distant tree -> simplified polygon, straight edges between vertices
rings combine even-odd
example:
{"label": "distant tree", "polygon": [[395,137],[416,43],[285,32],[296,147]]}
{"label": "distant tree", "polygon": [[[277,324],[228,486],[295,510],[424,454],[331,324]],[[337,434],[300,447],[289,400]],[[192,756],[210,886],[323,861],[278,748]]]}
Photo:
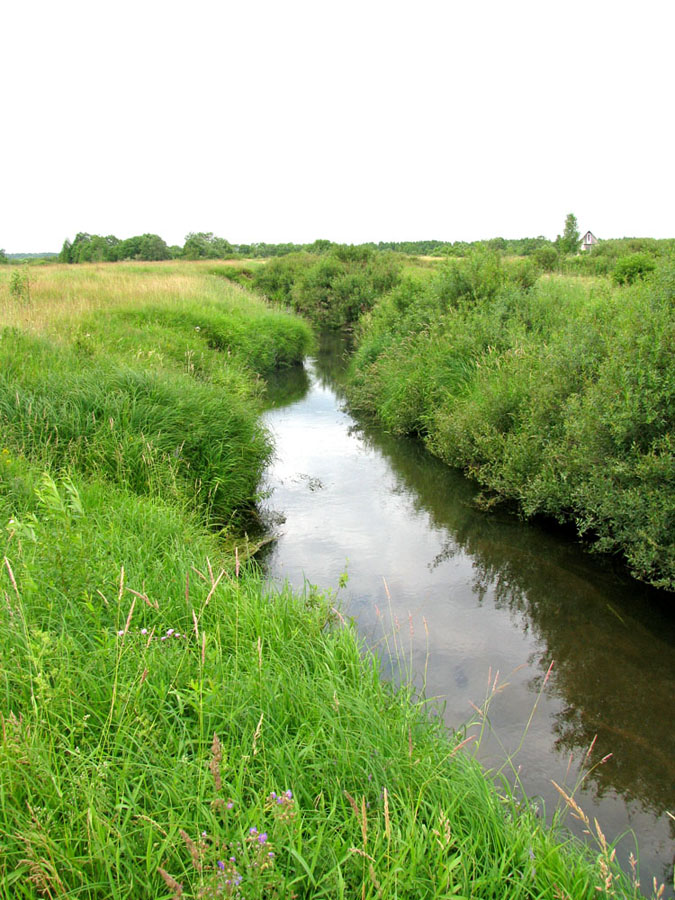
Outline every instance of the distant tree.
{"label": "distant tree", "polygon": [[507,244],[506,240],[502,237],[495,237],[486,242],[488,250],[505,251],[507,248]]}
{"label": "distant tree", "polygon": [[85,247],[91,242],[91,235],[88,233],[77,233],[70,247],[70,262],[75,263],[82,262],[81,255],[86,253]]}
{"label": "distant tree", "polygon": [[8,264],[9,261],[4,249],[0,249],[0,265]]}
{"label": "distant tree", "polygon": [[72,245],[70,241],[66,238],[63,243],[61,250],[58,257],[59,262],[64,263],[71,263],[72,259],[71,255]]}
{"label": "distant tree", "polygon": [[108,235],[101,239],[102,241],[102,258],[106,261],[117,261],[119,258],[119,248],[122,242],[115,235]]}
{"label": "distant tree", "polygon": [[113,235],[104,236],[78,232],[70,248],[70,262],[75,263],[113,261],[118,258],[118,246],[121,242]]}
{"label": "distant tree", "polygon": [[562,254],[567,255],[571,255],[577,253],[581,244],[580,234],[576,217],[573,213],[566,215],[564,230],[562,236],[558,235],[555,243]]}
{"label": "distant tree", "polygon": [[141,245],[141,258],[144,260],[152,260],[156,261],[170,259],[171,255],[167,244],[161,237],[155,234],[146,233],[142,236]]}
{"label": "distant tree", "polygon": [[528,256],[533,254],[539,249],[543,247],[551,247],[553,243],[542,235],[532,238],[511,239],[507,241],[507,251],[516,255]]}
{"label": "distant tree", "polygon": [[203,259],[226,258],[234,256],[235,252],[233,246],[225,239],[215,236],[212,232],[204,233],[191,233],[186,236],[185,243],[183,250],[183,256],[188,259]]}
{"label": "distant tree", "polygon": [[171,258],[171,253],[165,241],[156,234],[147,233],[126,239],[119,244],[117,251],[117,258],[149,261],[165,260]]}
{"label": "distant tree", "polygon": [[329,252],[334,245],[330,240],[324,239],[317,239],[312,243],[305,246],[306,252],[315,253],[324,253]]}

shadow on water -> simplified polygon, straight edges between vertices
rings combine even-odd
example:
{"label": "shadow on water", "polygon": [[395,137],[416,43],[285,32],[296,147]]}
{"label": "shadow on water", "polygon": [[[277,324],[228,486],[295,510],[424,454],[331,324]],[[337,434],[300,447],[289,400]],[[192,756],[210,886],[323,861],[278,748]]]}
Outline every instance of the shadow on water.
{"label": "shadow on water", "polygon": [[[344,339],[324,335],[310,378],[294,371],[276,401],[278,386],[269,388],[275,410],[283,404],[298,403],[298,421],[288,417],[276,426],[297,430],[289,454],[326,420],[338,466],[344,466],[344,477],[329,470],[320,436],[316,458],[303,449],[302,466],[318,470],[301,473],[310,489],[289,469],[281,474],[275,489],[298,522],[297,540],[291,532],[268,558],[272,573],[280,577],[294,565],[293,554],[305,552],[336,581],[334,558],[341,562],[339,538],[324,535],[330,521],[339,529],[343,514],[333,497],[339,490],[345,492],[344,504],[361,503],[357,527],[345,518],[346,544],[353,546],[356,563],[349,571],[356,590],[350,610],[366,635],[374,630],[371,609],[378,600],[378,578],[382,567],[396,571],[393,593],[405,596],[398,614],[419,595],[422,613],[435,623],[430,646],[428,687],[446,699],[454,717],[461,704],[452,697],[475,689],[474,671],[488,668],[496,657],[519,663],[523,652],[528,663],[502,715],[524,722],[553,659],[555,663],[544,692],[543,724],[518,758],[533,775],[526,788],[544,796],[549,806],[556,796],[549,783],[571,753],[579,761],[595,739],[591,765],[611,753],[611,758],[587,772],[580,801],[589,815],[597,815],[615,837],[632,826],[640,842],[643,878],[672,881],[672,844],[675,824],[666,814],[675,809],[675,747],[671,709],[675,692],[672,657],[675,634],[671,596],[640,585],[610,561],[587,555],[570,535],[561,535],[554,527],[527,524],[505,511],[482,512],[475,507],[476,486],[429,455],[419,442],[394,437],[373,426],[357,422],[340,407],[347,360]],[[315,473],[326,481],[327,491],[310,490]],[[349,466],[353,466],[358,484],[350,490]],[[336,411],[334,419],[327,410],[329,392]],[[371,551],[364,548],[367,541],[380,541]],[[396,544],[392,560],[386,556],[392,543]],[[416,660],[426,651],[416,648]]]}
{"label": "shadow on water", "polygon": [[429,514],[435,527],[448,531],[442,551],[427,560],[427,568],[435,569],[462,552],[473,559],[472,589],[479,605],[489,597],[496,608],[508,610],[516,626],[547,648],[536,655],[540,671],[531,681],[532,694],[539,691],[550,660],[555,660],[547,691],[559,695],[565,706],[556,716],[555,746],[562,751],[584,754],[596,735],[596,756],[612,752],[614,760],[590,773],[599,797],[610,787],[658,813],[675,808],[675,747],[670,711],[675,691],[672,663],[675,628],[665,605],[673,601],[659,592],[637,584],[603,561],[581,556],[582,550],[552,532],[525,524],[513,516],[497,512],[484,514],[471,504],[477,488],[456,473],[450,473],[417,444],[362,427],[367,443],[385,455],[396,473],[402,489],[415,495],[415,506]]}
{"label": "shadow on water", "polygon": [[307,393],[310,387],[309,375],[303,365],[297,365],[284,370],[270,379],[265,399],[265,408],[269,410],[288,406],[301,400]]}

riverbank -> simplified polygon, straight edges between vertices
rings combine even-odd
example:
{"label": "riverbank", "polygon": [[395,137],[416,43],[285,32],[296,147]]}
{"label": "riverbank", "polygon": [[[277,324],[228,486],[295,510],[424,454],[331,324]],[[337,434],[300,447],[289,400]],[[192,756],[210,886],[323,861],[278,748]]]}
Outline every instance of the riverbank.
{"label": "riverbank", "polygon": [[546,275],[528,284],[518,282],[496,255],[484,253],[446,267],[434,280],[406,279],[361,319],[349,390],[350,401],[356,410],[375,417],[394,433],[419,435],[434,454],[473,477],[484,489],[482,501],[486,508],[505,500],[515,502],[522,516],[546,516],[572,525],[590,548],[623,558],[636,578],[669,591],[675,590],[675,455],[671,437],[675,414],[675,370],[671,361],[675,334],[672,263],[663,262],[649,279],[620,287],[606,278],[582,279]]}
{"label": "riverbank", "polygon": [[311,335],[305,324],[192,267],[146,265],[40,269],[28,298],[12,298],[1,285],[2,332],[0,486],[2,537],[0,815],[2,892],[15,897],[145,898],[202,896],[591,898],[603,893],[637,897],[638,889],[620,874],[599,829],[595,854],[547,828],[508,792],[501,797],[481,768],[459,748],[466,734],[449,734],[407,686],[395,691],[380,679],[380,664],[361,644],[326,594],[269,593],[247,555],[242,529],[256,508],[259,474],[272,449],[258,417],[265,373],[303,358]]}

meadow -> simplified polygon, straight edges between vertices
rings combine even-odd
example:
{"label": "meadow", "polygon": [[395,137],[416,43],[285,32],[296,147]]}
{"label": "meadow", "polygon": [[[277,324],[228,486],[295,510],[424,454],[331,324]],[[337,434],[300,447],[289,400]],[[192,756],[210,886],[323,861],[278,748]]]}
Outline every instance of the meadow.
{"label": "meadow", "polygon": [[[458,733],[448,733],[432,706],[405,684],[396,688],[380,679],[380,660],[364,648],[333,595],[266,588],[246,532],[255,518],[262,470],[274,449],[260,422],[267,372],[298,363],[313,344],[310,327],[286,309],[271,306],[202,263],[42,266],[29,271],[24,289],[12,291],[9,272],[0,272],[0,811],[0,896],[16,898],[377,898],[553,898],[638,897],[638,884],[620,872],[598,823],[585,822],[595,842],[591,850],[545,822],[503,782],[497,787],[466,750],[485,726],[485,711]],[[562,789],[563,808],[583,819],[571,787]]]}

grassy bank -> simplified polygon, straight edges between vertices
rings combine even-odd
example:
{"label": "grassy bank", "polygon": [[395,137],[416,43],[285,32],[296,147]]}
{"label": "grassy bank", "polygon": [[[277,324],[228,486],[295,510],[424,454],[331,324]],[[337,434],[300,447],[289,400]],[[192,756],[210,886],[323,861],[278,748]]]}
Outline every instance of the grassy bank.
{"label": "grassy bank", "polygon": [[675,458],[672,433],[675,420],[675,373],[672,351],[675,341],[672,262],[657,269],[649,279],[621,287],[604,278],[585,279],[543,276],[531,284],[520,281],[493,255],[450,266],[433,281],[408,280],[384,299],[362,323],[359,349],[354,361],[350,398],[357,408],[377,417],[394,432],[419,434],[439,457],[476,478],[485,488],[484,502],[489,505],[501,499],[515,500],[525,516],[543,514],[570,523],[598,550],[622,555],[637,578],[671,590],[675,589]]}
{"label": "grassy bank", "polygon": [[[599,829],[594,853],[552,832],[505,789],[504,797],[460,746],[466,734],[451,734],[406,687],[396,691],[380,680],[378,665],[326,597],[266,591],[238,528],[242,512],[255,505],[258,474],[271,448],[257,421],[262,374],[303,354],[310,336],[305,326],[198,268],[147,266],[82,267],[71,284],[68,270],[38,270],[29,300],[2,293],[0,440],[0,896],[23,898],[317,897],[514,898],[637,896],[637,888],[619,875]],[[228,541],[216,527],[228,523]]]}

